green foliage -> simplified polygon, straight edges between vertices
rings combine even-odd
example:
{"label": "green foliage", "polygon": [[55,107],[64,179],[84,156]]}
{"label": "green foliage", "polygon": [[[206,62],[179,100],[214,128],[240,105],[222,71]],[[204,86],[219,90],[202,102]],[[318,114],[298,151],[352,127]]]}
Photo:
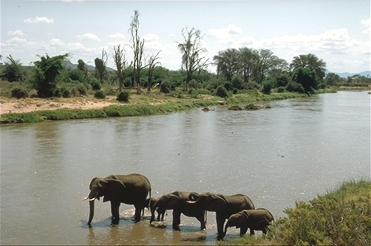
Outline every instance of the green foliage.
{"label": "green foliage", "polygon": [[122,91],[122,93],[121,91],[117,97],[117,100],[120,102],[128,102],[129,100],[129,93],[126,91]]}
{"label": "green foliage", "polygon": [[280,93],[285,92],[286,88],[285,90],[285,87],[281,86],[277,88],[277,92]]}
{"label": "green foliage", "polygon": [[255,82],[251,81],[249,81],[246,85],[246,89],[249,90],[258,90],[260,89],[260,85]]}
{"label": "green foliage", "polygon": [[71,95],[75,97],[82,96],[88,95],[87,94],[87,89],[83,84],[79,84],[74,87],[73,87],[71,91]]}
{"label": "green foliage", "polygon": [[224,88],[228,91],[232,91],[233,89],[232,83],[231,83],[227,81],[228,82],[225,82],[223,86],[224,86]]}
{"label": "green foliage", "polygon": [[67,56],[67,54],[63,55],[49,57],[48,55],[40,57],[40,61],[35,62],[34,76],[33,81],[35,88],[38,92],[39,97],[52,97],[54,91],[56,87],[56,78],[63,68],[63,63]]}
{"label": "green foliage", "polygon": [[217,87],[215,94],[220,97],[224,98],[228,97],[228,92],[224,86],[221,86]]}
{"label": "green foliage", "polygon": [[314,72],[307,68],[299,68],[295,70],[293,74],[293,81],[294,81],[302,85],[306,93],[307,92],[313,92],[313,90],[317,88],[318,82],[316,76]]}
{"label": "green foliage", "polygon": [[170,93],[171,90],[171,86],[172,87],[170,83],[166,82],[162,82],[160,85],[160,92],[165,93]]}
{"label": "green foliage", "polygon": [[85,78],[85,76],[83,72],[81,70],[77,69],[73,69],[68,71],[68,77],[71,81],[75,81],[84,82]]}
{"label": "green foliage", "polygon": [[104,99],[106,97],[103,91],[99,90],[95,92],[94,97],[98,99]]}
{"label": "green foliage", "polygon": [[[313,77],[316,77],[318,81],[320,81],[324,79],[326,68],[326,63],[322,60],[312,54],[308,54],[306,55],[301,55],[294,57],[292,62],[290,66],[292,70],[304,69],[304,68],[309,70],[314,74]],[[305,89],[307,87],[303,85]]]}
{"label": "green foliage", "polygon": [[338,75],[334,73],[328,73],[325,78],[325,80],[326,84],[332,86],[338,83],[342,82],[342,80],[339,75]]}
{"label": "green foliage", "polygon": [[232,87],[239,90],[244,89],[244,85],[242,79],[239,77],[234,77],[232,80]]}
{"label": "green foliage", "polygon": [[270,238],[276,240],[285,245],[371,245],[371,236],[370,232],[371,222],[370,212],[371,206],[371,183],[368,181],[360,181],[358,182],[349,182],[342,185],[337,191],[329,193],[323,196],[319,196],[309,202],[297,202],[295,208],[286,209],[287,218],[277,220],[270,228],[271,231],[269,235]]}
{"label": "green foliage", "polygon": [[89,81],[90,85],[91,85],[93,90],[100,90],[101,88],[101,84],[99,80],[95,78],[91,78]]}
{"label": "green foliage", "polygon": [[305,91],[302,85],[294,81],[291,81],[287,84],[286,89],[286,90],[292,92],[305,93]]}
{"label": "green foliage", "polygon": [[5,62],[3,70],[1,74],[1,78],[5,79],[10,82],[16,81],[20,81],[24,80],[24,74],[21,67],[21,63],[18,61],[13,59],[13,58],[10,54],[7,58],[8,60],[9,61]]}
{"label": "green foliage", "polygon": [[104,61],[102,60],[104,59],[97,58],[94,60],[95,64],[96,76],[97,76],[101,83],[103,83],[104,76],[106,75],[106,66]]}
{"label": "green foliage", "polygon": [[262,84],[262,92],[265,94],[271,94],[272,87],[273,83],[271,80],[264,80]]}
{"label": "green foliage", "polygon": [[276,83],[277,87],[285,87],[290,81],[290,77],[286,74],[282,74],[276,77]]}
{"label": "green foliage", "polygon": [[23,98],[27,98],[28,96],[28,94],[27,90],[26,90],[22,87],[16,87],[11,90],[11,96],[16,98],[18,99]]}

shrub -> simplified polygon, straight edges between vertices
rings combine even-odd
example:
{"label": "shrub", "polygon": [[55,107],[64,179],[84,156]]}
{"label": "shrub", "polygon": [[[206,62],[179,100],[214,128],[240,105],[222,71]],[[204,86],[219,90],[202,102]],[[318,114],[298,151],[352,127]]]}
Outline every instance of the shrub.
{"label": "shrub", "polygon": [[304,93],[305,91],[302,85],[293,81],[291,81],[287,84],[286,89],[287,91],[294,92]]}
{"label": "shrub", "polygon": [[85,86],[82,84],[80,84],[78,85],[73,88],[72,87],[71,94],[76,97],[78,96],[82,96],[87,94],[87,90]]}
{"label": "shrub", "polygon": [[236,77],[232,79],[232,87],[238,89],[243,89],[244,85],[243,87],[243,82],[241,78],[237,77]]}
{"label": "shrub", "polygon": [[282,74],[276,78],[276,83],[278,87],[284,87],[288,84],[290,80],[289,76],[285,74]]}
{"label": "shrub", "polygon": [[263,80],[262,91],[264,94],[269,94],[271,93],[272,85],[272,81],[268,80],[265,80],[264,82]]}
{"label": "shrub", "polygon": [[71,93],[69,89],[63,87],[61,88],[62,96],[62,97],[67,98],[71,97]]}
{"label": "shrub", "polygon": [[73,69],[68,71],[68,78],[69,76],[70,80],[75,81],[84,82],[85,77],[83,72],[81,70],[75,69]]}
{"label": "shrub", "polygon": [[93,90],[101,90],[101,84],[99,80],[95,78],[92,78],[89,82],[92,87]]}
{"label": "shrub", "polygon": [[61,88],[56,88],[53,93],[54,97],[61,97],[62,95]]}
{"label": "shrub", "polygon": [[249,81],[246,85],[246,89],[251,90],[260,89],[260,85],[255,82],[251,81]]}
{"label": "shrub", "polygon": [[128,102],[129,100],[129,93],[126,91],[122,91],[122,93],[121,91],[117,97],[117,100],[121,102]]}
{"label": "shrub", "polygon": [[13,88],[11,91],[11,96],[17,98],[17,99],[24,98],[28,97],[28,95],[27,91],[23,88],[19,87],[15,87],[17,88]]}
{"label": "shrub", "polygon": [[217,86],[216,93],[214,93],[218,96],[223,98],[228,97],[228,92],[224,86],[219,86],[218,88]]}
{"label": "shrub", "polygon": [[277,88],[277,92],[280,93],[281,93],[285,91],[285,87],[280,86],[280,87]]}
{"label": "shrub", "polygon": [[161,83],[160,88],[160,92],[164,93],[168,93],[170,92],[170,88],[171,88],[170,84],[166,82],[162,82],[164,83]]}
{"label": "shrub", "polygon": [[228,91],[234,90],[233,89],[232,83],[228,82],[225,82],[224,84],[224,88]]}
{"label": "shrub", "polygon": [[95,92],[94,97],[98,99],[104,99],[106,97],[103,91],[99,90]]}

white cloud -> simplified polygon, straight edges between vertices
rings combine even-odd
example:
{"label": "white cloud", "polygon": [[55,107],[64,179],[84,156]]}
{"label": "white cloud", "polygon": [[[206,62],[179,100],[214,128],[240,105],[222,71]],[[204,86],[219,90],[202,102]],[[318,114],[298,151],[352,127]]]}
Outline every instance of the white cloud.
{"label": "white cloud", "polygon": [[360,21],[361,25],[366,29],[363,30],[363,34],[364,33],[368,34],[367,33],[371,34],[371,18],[369,17],[370,18],[366,19]]}
{"label": "white cloud", "polygon": [[91,33],[86,33],[79,35],[76,37],[80,40],[89,41],[93,41],[100,42],[100,38],[95,34]]}
{"label": "white cloud", "polygon": [[14,31],[10,31],[8,32],[8,36],[22,38],[23,38],[27,35],[22,31],[20,30],[16,30]]}
{"label": "white cloud", "polygon": [[24,23],[43,23],[50,24],[54,23],[54,19],[53,18],[43,17],[35,16],[37,17],[31,17],[24,19]]}
{"label": "white cloud", "polygon": [[229,24],[228,26],[220,28],[209,29],[207,32],[207,35],[211,37],[214,37],[221,40],[227,40],[237,35],[242,34],[242,29],[239,27],[232,24]]}
{"label": "white cloud", "polygon": [[126,40],[126,36],[122,33],[116,32],[118,33],[111,34],[107,36],[112,39]]}

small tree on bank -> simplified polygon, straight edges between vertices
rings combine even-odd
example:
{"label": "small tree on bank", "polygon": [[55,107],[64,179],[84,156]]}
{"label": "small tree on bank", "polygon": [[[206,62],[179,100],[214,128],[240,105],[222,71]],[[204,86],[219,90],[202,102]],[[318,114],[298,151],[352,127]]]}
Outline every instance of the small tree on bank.
{"label": "small tree on bank", "polygon": [[107,52],[103,49],[102,51],[101,58],[96,58],[95,61],[95,66],[96,74],[101,83],[103,83],[103,80],[106,73],[106,65],[108,58]]}
{"label": "small tree on bank", "polygon": [[147,91],[150,91],[153,83],[154,71],[156,66],[160,65],[160,64],[159,60],[158,62],[159,56],[160,51],[159,51],[154,55],[150,56],[149,60],[148,61],[148,76],[147,87]]}
{"label": "small tree on bank", "polygon": [[133,69],[132,78],[134,85],[137,89],[137,93],[140,94],[140,74],[143,67],[142,61],[143,57],[144,39],[141,39],[139,35],[139,12],[135,9],[134,14],[134,15],[130,24],[130,31],[132,44],[133,56],[133,60],[132,65]]}
{"label": "small tree on bank", "polygon": [[44,98],[53,96],[56,86],[56,79],[59,74],[63,68],[63,65],[68,55],[69,54],[59,55],[60,56],[49,57],[48,55],[40,57],[40,61],[36,61],[35,64],[34,84],[39,96]]}
{"label": "small tree on bank", "polygon": [[13,58],[10,54],[7,58],[9,62],[5,62],[4,67],[4,69],[1,74],[1,77],[9,81],[9,82],[18,81],[22,81],[24,80],[24,76],[23,72],[21,68],[21,63]]}
{"label": "small tree on bank", "polygon": [[121,92],[124,85],[124,71],[126,62],[124,52],[124,51],[119,44],[116,48],[116,46],[114,46],[114,62],[116,66],[116,72],[119,83],[119,91]]}
{"label": "small tree on bank", "polygon": [[201,47],[201,35],[200,31],[193,28],[189,29],[187,28],[183,28],[182,31],[183,38],[183,42],[178,42],[178,47],[182,54],[182,70],[186,73],[185,84],[185,89],[188,90],[188,86],[193,77],[194,72],[202,70],[207,68],[208,59],[207,59],[202,55],[206,50]]}

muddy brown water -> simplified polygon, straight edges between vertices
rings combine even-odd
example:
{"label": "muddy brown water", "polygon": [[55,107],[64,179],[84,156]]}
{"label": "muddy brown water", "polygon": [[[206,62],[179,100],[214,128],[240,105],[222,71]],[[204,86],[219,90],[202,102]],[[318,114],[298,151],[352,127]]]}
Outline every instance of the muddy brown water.
{"label": "muddy brown water", "polygon": [[[241,193],[249,195],[257,207],[264,207],[272,211],[276,218],[283,216],[283,208],[294,206],[296,200],[307,200],[336,187],[344,180],[370,177],[370,96],[365,92],[341,92],[334,94],[325,94],[305,99],[286,100],[272,103],[272,108],[258,111],[230,111],[220,108],[206,113],[199,109],[160,116],[90,120],[81,120],[1,126],[1,244],[215,244],[216,235],[215,214],[208,212],[207,232],[199,232],[198,220],[182,216],[182,232],[174,232],[171,228],[171,210],[166,217],[167,229],[149,227],[148,212],[146,219],[135,225],[131,220],[133,209],[130,205],[122,205],[120,225],[110,227],[110,203],[95,202],[96,211],[92,229],[86,226],[88,215],[88,203],[81,200],[88,192],[88,184],[93,176],[103,177],[112,174],[142,173],[151,180],[154,196],[178,190],[203,192],[208,191],[228,194]],[[226,240],[238,238],[238,230],[230,230]]]}

